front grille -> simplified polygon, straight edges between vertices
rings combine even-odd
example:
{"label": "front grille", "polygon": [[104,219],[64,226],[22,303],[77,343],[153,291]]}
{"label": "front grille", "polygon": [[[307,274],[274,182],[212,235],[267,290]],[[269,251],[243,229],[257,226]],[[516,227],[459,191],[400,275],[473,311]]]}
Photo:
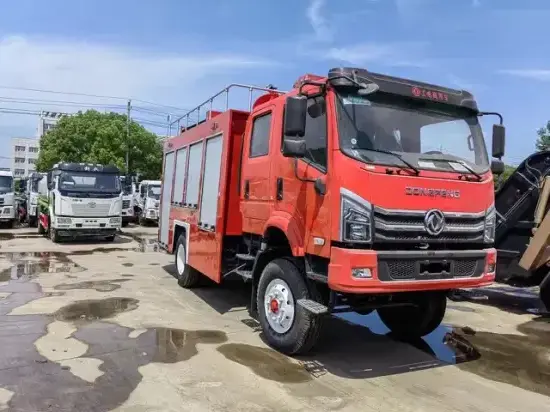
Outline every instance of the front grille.
{"label": "front grille", "polygon": [[73,216],[84,217],[100,217],[109,216],[110,208],[110,204],[96,204],[94,208],[86,204],[73,204],[72,207],[73,212]]}
{"label": "front grille", "polygon": [[130,206],[130,200],[123,200],[122,203],[122,208],[124,209],[128,209]]}
{"label": "front grille", "polygon": [[[485,261],[483,256],[479,257],[457,258],[449,258],[427,259],[423,258],[413,259],[380,259],[379,264],[379,278],[383,281],[427,280],[445,279],[478,277],[482,275],[484,267]],[[429,262],[436,263],[443,260],[448,271],[437,271],[433,272],[422,270],[423,264]]]}
{"label": "front grille", "polygon": [[423,243],[442,242],[468,242],[472,243],[483,242],[485,214],[484,212],[476,213],[463,213],[443,212],[445,219],[445,226],[442,232],[436,236],[431,236],[427,231],[424,225],[424,219],[427,211],[415,211],[393,210],[374,207],[374,216],[375,241],[382,242],[419,242]]}

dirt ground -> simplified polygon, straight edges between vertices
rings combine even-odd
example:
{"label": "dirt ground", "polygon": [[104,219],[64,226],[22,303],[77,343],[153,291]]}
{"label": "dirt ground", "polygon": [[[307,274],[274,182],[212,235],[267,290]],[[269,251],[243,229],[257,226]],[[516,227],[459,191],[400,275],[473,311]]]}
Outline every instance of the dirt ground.
{"label": "dirt ground", "polygon": [[350,314],[328,319],[318,348],[310,355],[291,360],[264,345],[257,323],[247,315],[248,291],[238,281],[221,287],[205,282],[204,287],[188,291],[179,287],[173,276],[173,257],[156,250],[157,228],[129,227],[112,243],[95,242],[56,244],[37,236],[34,229],[0,230],[0,411],[201,411],[418,411],[429,412],[550,411],[550,321],[537,315],[538,302],[536,290],[516,290],[496,284],[475,301],[450,301],[444,325],[417,342],[407,344],[394,340],[376,314],[365,316]]}

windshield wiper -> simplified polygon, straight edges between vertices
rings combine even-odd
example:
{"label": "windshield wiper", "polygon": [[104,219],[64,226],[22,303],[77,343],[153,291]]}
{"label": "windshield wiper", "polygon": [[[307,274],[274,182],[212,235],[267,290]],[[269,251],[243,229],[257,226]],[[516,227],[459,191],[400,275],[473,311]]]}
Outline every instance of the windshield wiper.
{"label": "windshield wiper", "polygon": [[[409,168],[413,170],[414,173],[417,177],[420,173],[420,170],[411,163],[405,160],[402,156],[398,154],[393,152],[380,149],[363,149],[365,150],[392,155],[393,156],[397,158]],[[395,167],[399,167],[402,169],[407,169],[407,167],[396,165],[395,166]]]}
{"label": "windshield wiper", "polygon": [[483,176],[476,172],[469,166],[464,162],[453,162],[459,164],[476,177],[478,180],[479,181],[483,180]]}

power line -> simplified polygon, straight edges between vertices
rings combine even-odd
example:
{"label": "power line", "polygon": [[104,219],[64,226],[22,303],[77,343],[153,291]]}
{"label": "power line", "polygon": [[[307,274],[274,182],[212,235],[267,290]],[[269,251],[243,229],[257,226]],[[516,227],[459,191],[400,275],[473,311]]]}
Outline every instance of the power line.
{"label": "power line", "polygon": [[[72,92],[67,92],[52,90],[32,88],[19,87],[7,86],[0,85],[0,89],[15,90],[36,92],[41,93],[46,93],[68,95],[81,96],[97,98],[112,99],[122,100],[126,101],[130,99],[126,97],[91,94]],[[174,109],[185,112],[189,110],[182,108],[180,108],[173,106],[164,105],[144,100],[131,98],[131,100],[159,107],[162,107]]]}

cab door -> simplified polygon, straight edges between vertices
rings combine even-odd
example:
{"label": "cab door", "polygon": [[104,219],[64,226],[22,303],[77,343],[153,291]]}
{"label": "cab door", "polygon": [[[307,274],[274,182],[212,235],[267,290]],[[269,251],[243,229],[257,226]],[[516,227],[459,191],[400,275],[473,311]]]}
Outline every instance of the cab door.
{"label": "cab door", "polygon": [[271,137],[273,130],[273,107],[271,105],[256,112],[247,126],[242,158],[241,189],[240,193],[241,201],[241,209],[243,217],[243,231],[247,233],[262,234],[264,225],[272,213],[275,188],[271,183],[271,162],[272,158]]}
{"label": "cab door", "polygon": [[[331,212],[330,208],[329,177],[328,173],[330,160],[328,143],[327,110],[326,97],[317,95],[317,97],[310,97],[307,102],[308,110],[306,121],[306,130],[303,138],[306,142],[306,157],[297,160],[283,157],[279,148],[278,159],[274,168],[272,177],[278,181],[275,209],[291,215],[302,240],[305,253],[326,257],[330,256]],[[325,188],[324,194],[318,192],[315,188],[314,180],[318,180]],[[283,138],[281,126],[278,134],[281,138],[280,145]]]}

